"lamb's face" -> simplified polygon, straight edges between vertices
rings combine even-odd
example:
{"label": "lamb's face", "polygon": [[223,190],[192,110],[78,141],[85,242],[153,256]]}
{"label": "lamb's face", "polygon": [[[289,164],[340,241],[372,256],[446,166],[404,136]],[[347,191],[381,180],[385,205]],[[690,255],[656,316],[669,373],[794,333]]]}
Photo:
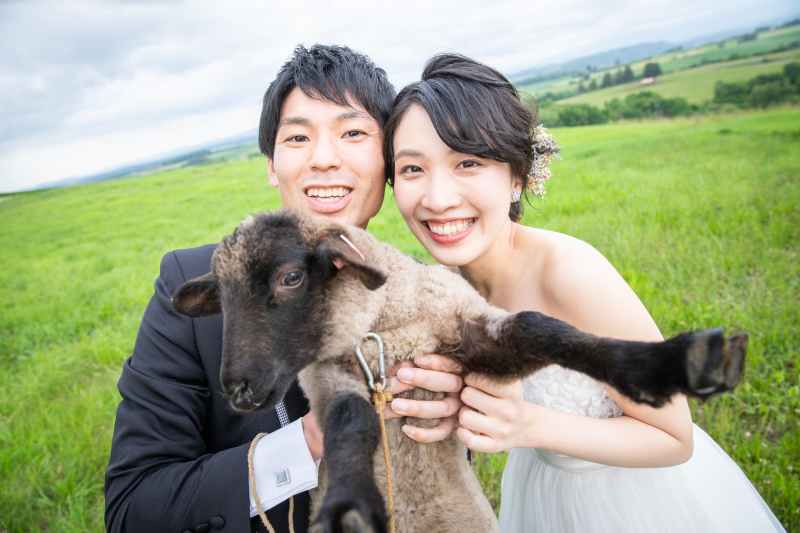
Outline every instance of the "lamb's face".
{"label": "lamb's face", "polygon": [[383,275],[362,264],[340,237],[347,230],[340,226],[314,222],[290,212],[282,211],[256,216],[241,223],[234,233],[223,240],[213,256],[210,275],[186,283],[174,294],[173,305],[178,312],[195,317],[223,312],[224,320],[221,376],[222,387],[235,409],[244,411],[274,407],[283,397],[298,373],[317,358],[327,331],[328,302],[325,297],[330,284],[335,282],[339,266],[347,265],[367,277],[364,286],[371,280],[374,289],[384,282]]}
{"label": "lamb's face", "polygon": [[236,409],[247,411],[262,407],[271,408],[280,401],[299,372],[314,361],[320,345],[322,316],[319,302],[315,304],[320,286],[334,273],[317,259],[312,245],[294,220],[272,220],[266,225],[261,217],[242,222],[233,235],[222,241],[212,261],[212,272],[217,278],[224,321],[221,378],[223,389]]}

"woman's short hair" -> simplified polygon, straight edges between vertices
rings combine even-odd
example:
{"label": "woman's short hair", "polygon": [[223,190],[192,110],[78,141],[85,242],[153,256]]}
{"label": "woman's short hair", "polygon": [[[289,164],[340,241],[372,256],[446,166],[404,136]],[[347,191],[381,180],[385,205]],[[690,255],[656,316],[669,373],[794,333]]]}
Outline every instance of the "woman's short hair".
{"label": "woman's short hair", "polygon": [[[407,85],[396,97],[393,109],[385,128],[384,149],[387,183],[394,186],[394,157],[393,140],[400,122],[411,105],[418,104],[426,110],[437,133],[444,143],[453,150],[510,164],[512,174],[524,182],[533,162],[532,129],[535,119],[535,100],[530,108],[522,102],[516,89],[504,75],[492,68],[459,54],[447,53],[433,56],[426,64],[420,81]],[[513,202],[509,215],[514,222],[521,218],[522,210],[521,202]]]}

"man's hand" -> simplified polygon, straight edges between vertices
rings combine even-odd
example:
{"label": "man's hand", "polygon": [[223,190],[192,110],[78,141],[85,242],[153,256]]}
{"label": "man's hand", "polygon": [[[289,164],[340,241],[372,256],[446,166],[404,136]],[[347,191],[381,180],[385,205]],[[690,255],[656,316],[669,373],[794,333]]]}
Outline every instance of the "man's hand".
{"label": "man's hand", "polygon": [[318,425],[315,417],[312,411],[310,411],[302,417],[303,432],[310,452],[314,461],[319,460],[323,454],[323,435]]}
{"label": "man's hand", "polygon": [[464,385],[462,378],[457,374],[461,372],[461,367],[452,360],[439,355],[429,354],[416,358],[414,362],[406,361],[395,366],[390,372],[387,387],[388,391],[395,395],[417,387],[433,391],[446,393],[445,397],[438,401],[419,401],[397,398],[384,408],[384,415],[387,420],[404,416],[431,419],[441,418],[443,422],[432,428],[421,428],[405,424],[402,429],[411,439],[424,443],[441,441],[451,433],[457,421],[459,410],[463,404],[459,395]]}

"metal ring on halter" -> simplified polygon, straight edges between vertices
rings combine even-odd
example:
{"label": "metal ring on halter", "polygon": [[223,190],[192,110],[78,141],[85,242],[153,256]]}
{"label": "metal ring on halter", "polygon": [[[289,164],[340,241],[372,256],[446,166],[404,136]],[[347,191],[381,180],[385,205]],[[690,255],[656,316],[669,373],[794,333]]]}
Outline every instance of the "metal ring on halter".
{"label": "metal ring on halter", "polygon": [[[370,332],[365,335],[361,342],[367,339],[373,339],[378,343],[379,351],[379,370],[382,388],[385,391],[387,383],[385,364],[384,345],[382,339],[377,334]],[[360,349],[360,343],[356,345],[356,355],[362,368],[364,371],[367,377],[370,390],[376,390],[373,374],[368,366]]]}

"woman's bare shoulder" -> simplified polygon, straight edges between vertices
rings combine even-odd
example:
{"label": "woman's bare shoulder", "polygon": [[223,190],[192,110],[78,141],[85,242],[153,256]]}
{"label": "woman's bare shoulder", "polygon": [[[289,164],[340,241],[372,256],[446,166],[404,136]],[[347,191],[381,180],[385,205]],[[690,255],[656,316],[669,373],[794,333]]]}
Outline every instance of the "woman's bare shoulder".
{"label": "woman's bare shoulder", "polygon": [[542,243],[540,247],[540,268],[543,308],[544,312],[574,325],[579,328],[599,335],[640,340],[655,340],[661,337],[651,317],[633,290],[602,253],[588,243],[568,235],[542,230],[537,230]]}

